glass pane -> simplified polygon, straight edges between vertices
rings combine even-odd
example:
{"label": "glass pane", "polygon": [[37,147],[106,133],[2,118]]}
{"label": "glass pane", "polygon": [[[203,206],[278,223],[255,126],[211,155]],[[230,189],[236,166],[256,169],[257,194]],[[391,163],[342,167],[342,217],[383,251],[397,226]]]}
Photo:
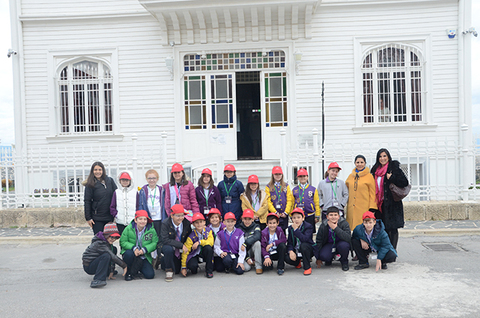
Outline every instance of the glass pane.
{"label": "glass pane", "polygon": [[228,106],[227,104],[223,104],[221,105],[217,105],[217,123],[220,124],[224,124],[229,123],[228,120]]}
{"label": "glass pane", "polygon": [[393,87],[394,91],[393,97],[394,107],[394,121],[407,121],[406,112],[406,107],[405,84],[405,72],[396,72],[392,74],[394,78],[393,84],[394,83]]}
{"label": "glass pane", "polygon": [[193,125],[198,125],[202,124],[202,117],[201,106],[191,106],[190,109],[190,124]]}
{"label": "glass pane", "polygon": [[201,85],[200,81],[190,81],[189,84],[189,98],[190,100],[195,99],[201,99]]}
{"label": "glass pane", "polygon": [[270,96],[276,96],[274,97],[281,96],[282,96],[282,90],[281,88],[282,84],[282,80],[279,76],[279,78],[270,78]]}
{"label": "glass pane", "polygon": [[87,79],[98,78],[98,63],[87,61],[83,61],[72,65],[74,66],[73,67],[73,78],[76,79]]}
{"label": "glass pane", "polygon": [[227,83],[228,85],[227,80],[216,80],[216,98],[219,99],[228,98]]}
{"label": "glass pane", "polygon": [[283,121],[282,110],[282,103],[280,102],[270,103],[271,113],[271,122],[278,122]]}

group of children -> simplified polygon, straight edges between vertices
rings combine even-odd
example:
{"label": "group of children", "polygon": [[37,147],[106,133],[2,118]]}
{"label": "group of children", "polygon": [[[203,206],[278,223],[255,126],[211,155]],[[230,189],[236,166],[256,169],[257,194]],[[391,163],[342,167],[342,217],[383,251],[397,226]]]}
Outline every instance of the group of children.
{"label": "group of children", "polygon": [[[165,281],[172,281],[175,274],[197,274],[200,262],[205,264],[205,277],[213,278],[213,271],[241,274],[254,268],[257,274],[273,269],[273,261],[277,261],[277,274],[284,275],[285,263],[304,269],[304,275],[312,274],[311,261],[315,255],[317,267],[331,265],[333,260],[339,260],[344,271],[349,270],[348,259],[349,252],[354,249],[360,263],[354,267],[358,270],[369,267],[368,259],[376,259],[376,270],[386,269],[387,263],[395,261],[396,253],[389,241],[381,221],[368,211],[363,214],[363,223],[355,227],[352,235],[348,223],[342,215],[346,203],[344,182],[335,178],[340,168],[333,162],[328,169],[326,179],[319,184],[320,191],[308,184],[308,171],[300,168],[297,173],[299,185],[292,190],[283,179],[283,173],[280,167],[273,167],[271,180],[264,191],[260,189],[257,175],[249,176],[246,189],[236,177],[234,165],[227,165],[224,170],[224,180],[214,187],[211,170],[204,168],[196,190],[186,176],[180,163],[173,165],[170,182],[161,187],[157,185],[158,175],[153,169],[146,172],[147,183],[135,196],[136,204],[131,203],[133,199],[131,177],[128,172],[122,172],[119,177],[120,188],[116,190],[110,208],[118,223],[107,223],[103,231],[97,232],[83,256],[84,269],[89,274],[95,275],[90,287],[100,287],[106,285],[106,277],[113,278],[115,263],[124,268],[124,279],[129,281],[140,275],[147,279],[155,278],[155,269],[161,267],[166,272]],[[113,243],[119,236],[122,259],[117,257]],[[313,237],[317,222],[321,222],[314,242]]]}

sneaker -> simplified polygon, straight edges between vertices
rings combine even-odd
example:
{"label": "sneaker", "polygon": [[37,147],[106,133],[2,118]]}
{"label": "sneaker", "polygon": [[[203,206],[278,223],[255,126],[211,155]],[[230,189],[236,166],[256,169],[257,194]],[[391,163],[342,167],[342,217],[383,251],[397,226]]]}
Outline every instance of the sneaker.
{"label": "sneaker", "polygon": [[354,270],[360,270],[365,269],[369,267],[369,266],[368,262],[367,264],[359,264],[354,267]]}
{"label": "sneaker", "polygon": [[225,273],[228,274],[230,273],[230,268],[225,268]]}
{"label": "sneaker", "polygon": [[325,266],[331,266],[332,265],[332,261],[325,261]]}
{"label": "sneaker", "polygon": [[206,276],[208,278],[213,278],[213,273],[206,273],[205,277]]}
{"label": "sneaker", "polygon": [[295,266],[295,268],[300,269],[302,267],[302,263],[300,261],[299,264]]}
{"label": "sneaker", "polygon": [[342,263],[342,270],[344,271],[348,271],[349,269],[349,267],[348,263],[344,263],[343,265]]}
{"label": "sneaker", "polygon": [[310,268],[306,270],[304,270],[304,275],[310,275],[312,273],[312,269]]}
{"label": "sneaker", "polygon": [[173,271],[168,271],[167,273],[166,271],[165,281],[167,282],[171,282],[173,281],[173,277],[174,275]]}
{"label": "sneaker", "polygon": [[263,272],[263,270],[261,269],[256,269],[256,274],[262,274]]}
{"label": "sneaker", "polygon": [[388,268],[386,263],[382,263],[381,268],[382,270],[386,270]]}
{"label": "sneaker", "polygon": [[125,281],[129,281],[133,280],[133,276],[129,273],[125,275]]}
{"label": "sneaker", "polygon": [[90,287],[93,288],[98,288],[103,287],[108,284],[107,283],[106,281],[97,280],[93,280],[91,283]]}
{"label": "sneaker", "polygon": [[278,275],[283,275],[284,273],[284,269],[278,269],[277,272]]}

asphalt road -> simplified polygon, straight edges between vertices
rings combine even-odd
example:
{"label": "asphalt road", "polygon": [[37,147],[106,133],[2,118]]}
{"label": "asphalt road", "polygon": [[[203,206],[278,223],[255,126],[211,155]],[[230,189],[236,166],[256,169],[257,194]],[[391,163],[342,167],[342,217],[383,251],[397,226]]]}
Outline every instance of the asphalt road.
{"label": "asphalt road", "polygon": [[[343,272],[338,261],[330,267],[314,268],[311,276],[303,276],[303,270],[287,265],[285,274],[280,277],[275,271],[257,275],[251,271],[239,277],[233,274],[215,273],[214,279],[205,279],[202,268],[198,275],[185,278],[177,276],[171,284],[164,281],[164,271],[157,271],[155,279],[126,282],[120,276],[102,289],[91,289],[89,285],[92,277],[84,273],[81,263],[81,256],[86,246],[82,244],[0,244],[0,317],[158,317],[162,316],[175,317],[201,316],[214,317],[480,317],[480,236],[437,237],[431,236],[400,237],[399,248],[399,258],[386,270],[375,272],[374,266],[358,272],[352,268],[357,262],[351,262],[349,272]],[[432,243],[449,243],[454,247],[454,251],[433,251],[423,245]]]}

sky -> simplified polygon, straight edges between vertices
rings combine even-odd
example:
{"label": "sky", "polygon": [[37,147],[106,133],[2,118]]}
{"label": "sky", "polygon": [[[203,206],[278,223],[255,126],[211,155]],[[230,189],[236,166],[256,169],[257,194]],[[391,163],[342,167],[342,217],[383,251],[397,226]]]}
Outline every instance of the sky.
{"label": "sky", "polygon": [[[11,47],[9,5],[9,0],[0,0],[0,145],[10,145],[15,143],[14,134],[13,88],[12,65],[12,59],[7,57],[7,51]],[[472,96],[473,116],[472,123],[474,135],[480,135],[480,37],[474,37],[470,34],[468,36],[472,37]],[[472,0],[472,25],[480,34],[480,0]]]}

